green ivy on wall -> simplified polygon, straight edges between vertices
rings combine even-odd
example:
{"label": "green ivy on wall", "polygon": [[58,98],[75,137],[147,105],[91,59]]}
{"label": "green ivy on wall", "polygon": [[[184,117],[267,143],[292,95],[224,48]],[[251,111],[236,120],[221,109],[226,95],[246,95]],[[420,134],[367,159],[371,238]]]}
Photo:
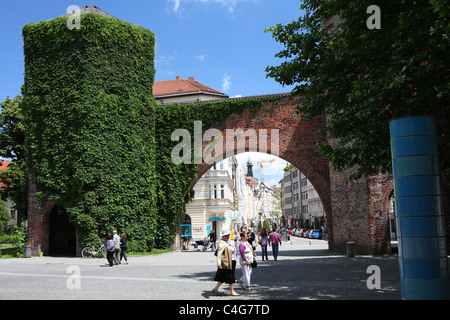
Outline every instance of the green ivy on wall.
{"label": "green ivy on wall", "polygon": [[210,126],[224,120],[227,115],[248,108],[254,111],[261,105],[262,99],[213,102],[199,105],[179,105],[157,106],[153,96],[155,36],[149,30],[122,21],[93,14],[81,15],[81,29],[68,30],[66,17],[26,25],[23,29],[25,60],[25,77],[23,106],[27,157],[28,165],[36,171],[41,207],[49,200],[65,208],[71,222],[76,226],[80,242],[84,245],[96,242],[114,229],[127,233],[130,251],[147,251],[152,249],[169,247],[184,215],[186,203],[194,196],[189,185],[196,175],[198,165],[190,164],[175,165],[171,159],[171,151],[176,143],[170,140],[174,129],[184,128],[193,131],[194,121],[202,121],[204,131]]}

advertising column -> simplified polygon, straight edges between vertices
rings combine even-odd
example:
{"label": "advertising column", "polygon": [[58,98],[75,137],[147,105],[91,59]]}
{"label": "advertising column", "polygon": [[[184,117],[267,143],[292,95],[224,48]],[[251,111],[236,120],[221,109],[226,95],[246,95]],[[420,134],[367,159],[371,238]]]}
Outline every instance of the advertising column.
{"label": "advertising column", "polygon": [[402,299],[449,299],[449,277],[444,219],[441,195],[436,127],[435,118],[426,116],[418,116],[395,119],[390,121],[390,131],[395,200],[397,216],[397,224],[399,259]]}

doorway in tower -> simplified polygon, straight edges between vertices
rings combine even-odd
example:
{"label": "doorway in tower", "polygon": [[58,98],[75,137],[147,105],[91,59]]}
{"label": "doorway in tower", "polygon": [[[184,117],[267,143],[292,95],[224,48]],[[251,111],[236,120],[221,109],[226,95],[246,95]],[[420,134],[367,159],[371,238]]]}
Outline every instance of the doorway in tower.
{"label": "doorway in tower", "polygon": [[49,254],[52,256],[76,256],[76,229],[74,225],[70,223],[66,212],[64,208],[59,206],[55,205],[52,210],[50,214],[49,235]]}

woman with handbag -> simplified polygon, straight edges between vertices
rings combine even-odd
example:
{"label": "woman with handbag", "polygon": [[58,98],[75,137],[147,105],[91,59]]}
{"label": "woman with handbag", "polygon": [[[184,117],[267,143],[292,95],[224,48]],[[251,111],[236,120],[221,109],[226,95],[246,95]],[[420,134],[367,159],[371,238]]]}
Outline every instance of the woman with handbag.
{"label": "woman with handbag", "polygon": [[219,242],[217,252],[217,269],[214,281],[218,281],[216,285],[211,291],[220,297],[221,294],[218,290],[221,284],[225,283],[229,284],[231,296],[239,296],[239,294],[235,291],[233,286],[235,279],[233,269],[233,258],[232,260],[233,251],[232,247],[228,243],[230,235],[230,230],[226,229],[222,231],[222,238]]}
{"label": "woman with handbag", "polygon": [[243,274],[240,280],[239,279],[239,284],[246,290],[251,290],[250,285],[250,281],[253,267],[251,266],[254,262],[254,253],[253,248],[248,241],[248,236],[244,231],[240,235],[241,239],[241,243],[239,245],[240,259],[240,263],[242,270]]}

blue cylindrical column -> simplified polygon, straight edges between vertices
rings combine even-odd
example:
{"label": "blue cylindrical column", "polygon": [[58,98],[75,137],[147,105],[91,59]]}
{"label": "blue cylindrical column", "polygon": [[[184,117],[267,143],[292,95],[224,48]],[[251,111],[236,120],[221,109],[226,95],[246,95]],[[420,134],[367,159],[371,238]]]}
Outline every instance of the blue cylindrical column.
{"label": "blue cylindrical column", "polygon": [[402,299],[449,299],[449,277],[444,219],[441,195],[437,140],[435,118],[426,116],[418,116],[395,119],[390,121],[390,130],[397,226],[399,259]]}

